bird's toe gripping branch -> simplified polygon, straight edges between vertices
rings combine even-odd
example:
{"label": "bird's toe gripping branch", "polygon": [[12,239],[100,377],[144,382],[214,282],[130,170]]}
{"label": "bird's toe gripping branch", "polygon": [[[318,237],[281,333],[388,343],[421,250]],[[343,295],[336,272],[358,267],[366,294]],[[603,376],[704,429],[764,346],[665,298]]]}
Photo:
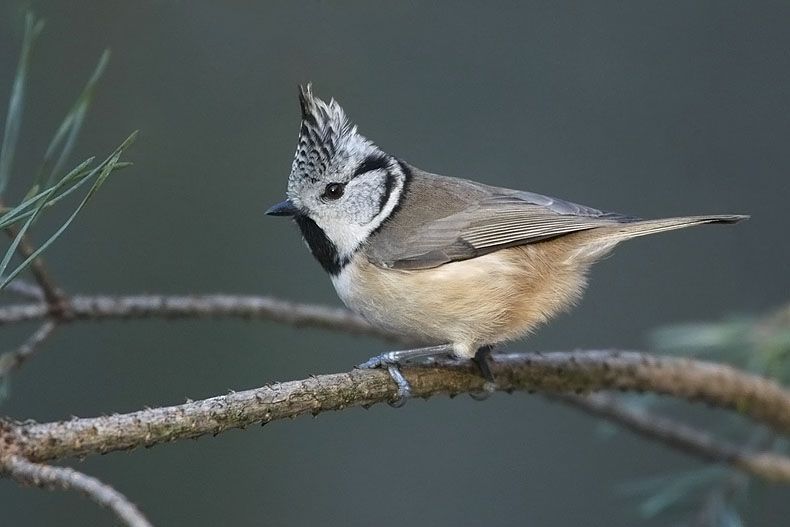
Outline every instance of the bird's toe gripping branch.
{"label": "bird's toe gripping branch", "polygon": [[390,376],[396,384],[398,388],[398,393],[397,398],[389,402],[390,406],[398,408],[403,406],[412,395],[411,386],[400,370],[400,365],[407,362],[439,355],[445,355],[452,352],[452,346],[448,344],[444,345],[434,346],[405,350],[401,350],[386,352],[371,358],[367,361],[357,366],[357,368],[364,369],[387,368]]}
{"label": "bird's toe gripping branch", "polygon": [[[357,368],[364,369],[386,368],[390,376],[398,388],[397,398],[387,403],[393,407],[402,407],[412,395],[411,385],[399,369],[402,364],[420,359],[426,359],[441,355],[451,354],[453,349],[450,344],[386,352],[371,358],[367,361],[357,366]],[[482,400],[488,397],[495,389],[496,383],[486,360],[491,352],[492,346],[486,346],[479,349],[473,360],[479,367],[482,375],[486,378],[486,391],[483,395],[472,396],[477,400]]]}

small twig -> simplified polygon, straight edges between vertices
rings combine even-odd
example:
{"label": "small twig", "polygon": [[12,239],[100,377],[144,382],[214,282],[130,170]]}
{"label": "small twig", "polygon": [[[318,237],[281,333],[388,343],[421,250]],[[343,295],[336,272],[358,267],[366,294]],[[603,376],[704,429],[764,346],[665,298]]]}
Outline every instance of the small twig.
{"label": "small twig", "polygon": [[[29,267],[39,287],[35,288],[25,282],[17,280],[8,285],[15,285],[14,290],[42,299],[46,302],[46,314],[49,318],[17,350],[0,354],[0,377],[21,366],[52,333],[55,329],[59,321],[68,320],[68,305],[67,298],[57,287],[47,271],[40,256],[32,260]],[[34,254],[35,250],[26,236],[22,236],[16,248],[22,259],[26,259]],[[7,234],[13,239],[19,235],[19,229],[13,225],[5,228]]]}
{"label": "small twig", "polygon": [[[49,306],[50,310],[50,314],[58,318],[64,318],[66,313],[66,300],[64,295],[58,288],[48,273],[40,255],[31,262],[29,268],[39,286],[40,286],[45,300]],[[17,247],[17,251],[23,259],[28,258],[36,251],[24,235]],[[5,229],[8,235],[13,239],[18,235],[19,231],[16,226],[11,225]]]}
{"label": "small twig", "polygon": [[45,300],[43,292],[40,287],[24,280],[17,278],[5,287],[4,291],[10,293],[15,294],[21,297],[28,298],[34,300],[41,301]]}
{"label": "small twig", "polygon": [[150,523],[135,505],[127,498],[112,487],[96,478],[67,467],[62,467],[33,463],[18,455],[10,455],[0,461],[0,474],[4,474],[21,484],[54,490],[75,490],[81,492],[95,503],[112,511],[123,524],[132,527],[151,527]]}
{"label": "small twig", "polygon": [[646,438],[661,442],[681,451],[694,455],[708,461],[728,464],[745,473],[768,480],[790,482],[790,458],[771,452],[756,452],[716,439],[706,432],[668,418],[653,415],[645,411],[635,410],[617,401],[614,397],[601,394],[582,396],[562,394],[550,396],[593,415],[604,418],[620,425]]}
{"label": "small twig", "polygon": [[[286,418],[384,402],[396,398],[397,388],[386,372],[379,370],[353,370],[346,373],[316,376],[169,407],[142,410],[138,412],[39,424],[0,422],[0,455],[6,450],[35,461],[110,452],[222,432],[226,430]],[[790,394],[771,381],[741,372],[727,366],[676,358],[658,358],[631,352],[586,351],[582,352],[512,354],[495,356],[490,365],[500,390],[537,390],[553,393],[607,389],[648,390],[737,410],[784,433],[790,432]],[[440,362],[434,365],[404,367],[403,371],[417,397],[483,391],[485,383],[475,366],[463,363]]]}
{"label": "small twig", "polygon": [[35,353],[38,348],[54,331],[58,325],[55,320],[50,319],[46,321],[20,346],[16,350],[7,352],[0,354],[0,377],[3,377],[20,366]]}

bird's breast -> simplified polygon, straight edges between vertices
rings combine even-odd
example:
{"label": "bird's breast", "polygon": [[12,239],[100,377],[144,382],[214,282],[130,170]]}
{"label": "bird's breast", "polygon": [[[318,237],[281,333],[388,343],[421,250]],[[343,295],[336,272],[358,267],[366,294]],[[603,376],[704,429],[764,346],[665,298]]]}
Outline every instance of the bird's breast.
{"label": "bird's breast", "polygon": [[349,308],[360,314],[373,324],[394,331],[414,336],[431,343],[451,343],[473,355],[477,346],[492,344],[521,336],[577,299],[584,282],[584,269],[558,259],[546,257],[545,248],[536,244],[506,249],[468,260],[449,263],[432,269],[414,270],[385,269],[370,263],[363,254],[358,254],[332,280],[338,295]]}

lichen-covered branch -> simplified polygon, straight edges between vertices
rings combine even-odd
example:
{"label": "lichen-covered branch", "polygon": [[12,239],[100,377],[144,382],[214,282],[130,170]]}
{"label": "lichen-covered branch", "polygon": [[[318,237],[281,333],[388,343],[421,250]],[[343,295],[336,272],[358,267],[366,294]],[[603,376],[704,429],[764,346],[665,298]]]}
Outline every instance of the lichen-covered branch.
{"label": "lichen-covered branch", "polygon": [[[386,372],[378,370],[353,370],[346,373],[315,376],[302,380],[286,382],[174,406],[143,410],[132,413],[38,424],[5,422],[0,430],[0,454],[21,455],[33,461],[110,452],[200,436],[285,418],[389,401],[396,397],[396,387]],[[636,352],[580,351],[495,355],[490,365],[501,391],[519,390],[555,393],[582,392],[608,389],[652,391],[735,410],[784,434],[790,433],[790,393],[771,381],[723,365],[683,359],[654,357]],[[472,365],[447,361],[428,366],[415,365],[402,369],[417,397],[483,391],[484,381]]]}
{"label": "lichen-covered branch", "polygon": [[151,527],[150,523],[134,504],[122,494],[109,485],[93,477],[67,467],[61,467],[34,463],[22,457],[15,455],[10,455],[0,459],[0,475],[5,475],[21,484],[43,488],[63,490],[75,490],[82,493],[97,504],[112,511],[123,524],[129,527]]}

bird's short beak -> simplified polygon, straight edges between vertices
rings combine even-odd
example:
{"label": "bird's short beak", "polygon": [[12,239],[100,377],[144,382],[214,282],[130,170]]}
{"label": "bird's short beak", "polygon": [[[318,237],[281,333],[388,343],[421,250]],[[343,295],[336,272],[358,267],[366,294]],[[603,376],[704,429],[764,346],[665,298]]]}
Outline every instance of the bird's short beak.
{"label": "bird's short beak", "polygon": [[286,200],[271,207],[265,212],[266,215],[277,216],[294,216],[300,211],[290,200],[286,199]]}

